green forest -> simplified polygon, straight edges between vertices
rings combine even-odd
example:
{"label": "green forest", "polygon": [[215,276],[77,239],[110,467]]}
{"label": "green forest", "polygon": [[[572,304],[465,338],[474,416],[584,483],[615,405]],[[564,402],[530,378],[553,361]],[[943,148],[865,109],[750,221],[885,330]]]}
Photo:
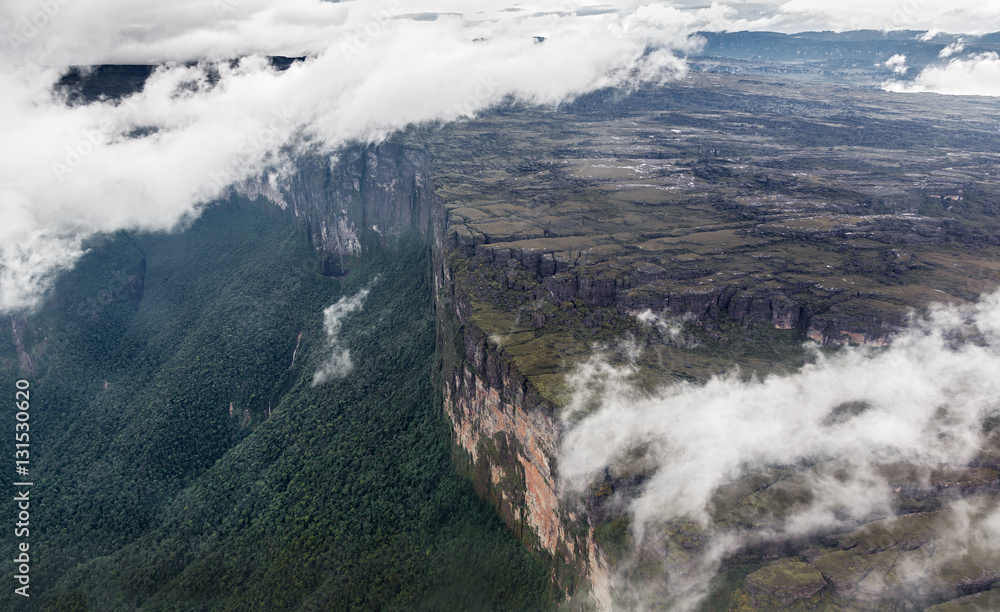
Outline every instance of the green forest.
{"label": "green forest", "polygon": [[[284,211],[262,203],[235,199],[208,209],[183,231],[156,234],[118,233],[95,242],[72,270],[62,275],[40,311],[5,322],[0,377],[12,400],[19,371],[13,326],[31,357],[31,550],[31,603],[5,589],[0,590],[0,608],[50,611],[179,610],[542,610],[555,607],[545,565],[522,546],[454,469],[449,432],[434,379],[435,341],[427,243],[414,236],[383,245],[377,235],[363,237],[364,253],[343,279],[320,276],[317,254]],[[364,288],[371,290],[361,309],[345,315],[338,339],[354,363],[350,374],[313,387],[313,374],[331,349],[323,325],[323,308]],[[0,449],[13,458],[14,413],[11,409]],[[16,550],[12,529],[3,531],[3,551]],[[14,584],[12,563],[4,564],[4,584]]]}

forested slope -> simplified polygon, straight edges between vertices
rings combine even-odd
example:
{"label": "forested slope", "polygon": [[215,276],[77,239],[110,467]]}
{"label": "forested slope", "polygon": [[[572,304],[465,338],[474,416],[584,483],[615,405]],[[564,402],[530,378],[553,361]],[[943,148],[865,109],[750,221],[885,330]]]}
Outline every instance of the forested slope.
{"label": "forested slope", "polygon": [[[74,270],[64,275],[42,312],[13,320],[35,371],[32,380],[32,603],[37,610],[541,609],[551,605],[546,572],[453,470],[450,440],[432,375],[435,352],[426,245],[415,237],[387,247],[375,235],[363,237],[366,253],[343,280],[321,277],[315,252],[282,212],[268,205],[238,201],[211,208],[186,231],[168,235],[118,234],[95,246]],[[350,350],[350,374],[313,387],[313,373],[331,350],[323,324],[323,308],[366,287],[370,292],[361,309],[343,316],[338,348]],[[20,366],[8,322],[2,372],[5,388],[12,389]],[[0,596],[4,609],[14,606],[9,589]],[[4,439],[3,453],[12,456],[12,441]]]}

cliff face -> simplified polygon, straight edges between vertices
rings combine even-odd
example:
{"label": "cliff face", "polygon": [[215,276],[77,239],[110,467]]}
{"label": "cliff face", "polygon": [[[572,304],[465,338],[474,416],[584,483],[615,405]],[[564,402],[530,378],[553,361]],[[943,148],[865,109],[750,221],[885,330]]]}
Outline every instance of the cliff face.
{"label": "cliff face", "polygon": [[444,409],[451,422],[462,465],[481,496],[496,506],[502,519],[525,544],[548,555],[552,561],[553,581],[564,592],[571,595],[583,578],[583,585],[604,608],[610,607],[609,570],[605,558],[595,540],[595,528],[584,514],[566,506],[560,499],[556,457],[562,431],[561,423],[553,406],[536,392],[532,385],[510,360],[470,320],[471,308],[456,287],[444,259],[439,257],[435,262],[443,399]]}
{"label": "cliff face", "polygon": [[607,566],[594,539],[594,529],[582,514],[561,506],[555,461],[562,427],[554,407],[535,391],[527,379],[470,320],[472,305],[456,286],[448,261],[451,248],[445,239],[445,215],[441,201],[435,196],[430,175],[430,158],[423,150],[389,142],[378,146],[356,147],[341,154],[337,160],[311,156],[298,162],[296,173],[280,186],[262,182],[241,186],[240,192],[248,196],[263,196],[294,215],[297,223],[321,254],[325,275],[345,274],[351,259],[362,254],[363,235],[388,240],[412,230],[421,231],[432,242],[443,408],[452,423],[458,463],[482,497],[495,506],[503,521],[527,546],[551,557],[554,583],[568,594],[582,581],[597,585],[596,599],[607,601]]}
{"label": "cliff face", "polygon": [[697,272],[690,261],[671,267],[643,265],[612,275],[592,271],[586,257],[538,248],[521,248],[468,233],[461,219],[455,220],[447,202],[435,194],[430,156],[421,148],[395,143],[349,149],[334,160],[313,156],[300,161],[296,174],[279,186],[262,182],[241,188],[246,195],[263,195],[294,215],[296,222],[322,254],[324,274],[345,274],[353,258],[361,255],[364,238],[387,240],[414,229],[426,235],[433,252],[433,277],[438,324],[439,378],[444,410],[452,425],[457,463],[485,500],[494,505],[503,521],[526,545],[551,559],[553,581],[563,593],[588,592],[600,608],[610,608],[610,571],[607,557],[596,539],[598,518],[562,499],[556,462],[563,427],[557,409],[491,335],[496,331],[477,323],[484,282],[503,295],[523,295],[530,301],[550,301],[559,308],[533,312],[528,326],[543,334],[550,318],[564,316],[569,304],[589,316],[587,327],[599,327],[610,319],[633,319],[641,310],[669,311],[709,322],[723,315],[744,325],[763,324],[778,329],[798,329],[817,342],[883,344],[900,321],[882,314],[838,312],[837,304],[866,298],[862,295],[816,285],[787,287],[732,283],[678,289],[676,285],[653,291],[659,281],[683,280]]}
{"label": "cliff face", "polygon": [[[446,249],[459,251],[470,260],[472,269],[496,271],[480,272],[481,276],[494,277],[497,285],[508,291],[525,293],[525,301],[550,300],[557,306],[577,301],[590,308],[612,308],[620,315],[634,315],[647,309],[706,321],[717,320],[724,315],[744,325],[764,324],[781,330],[802,329],[810,339],[825,345],[858,344],[885,346],[891,334],[905,324],[906,312],[894,305],[881,304],[865,309],[858,308],[883,298],[877,292],[853,291],[838,287],[826,287],[819,283],[791,285],[761,282],[755,279],[706,285],[677,287],[672,281],[705,276],[706,272],[692,272],[692,266],[678,265],[669,268],[653,265],[639,266],[633,270],[612,270],[613,275],[595,276],[586,261],[580,262],[560,253],[537,248],[518,248],[504,244],[475,243],[475,236],[462,234],[452,223]],[[521,270],[532,276],[532,283],[516,287],[510,278],[511,270]],[[546,323],[543,318],[534,323],[540,328]],[[593,327],[601,322],[593,319],[587,326]]]}
{"label": "cliff face", "polygon": [[346,273],[351,258],[362,254],[362,235],[369,232],[388,238],[415,229],[429,234],[429,223],[432,215],[433,189],[431,183],[429,158],[423,151],[392,142],[348,148],[337,157],[309,156],[297,160],[295,174],[277,183],[257,182],[242,186],[238,191],[249,196],[263,195],[282,208],[292,211],[301,230],[306,233],[320,254],[324,275],[336,276]]}

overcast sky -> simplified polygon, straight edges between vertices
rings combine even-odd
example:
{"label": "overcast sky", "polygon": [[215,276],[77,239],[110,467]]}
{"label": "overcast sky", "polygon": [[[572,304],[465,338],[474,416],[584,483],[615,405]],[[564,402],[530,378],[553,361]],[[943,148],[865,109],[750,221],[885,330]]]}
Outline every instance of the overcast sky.
{"label": "overcast sky", "polygon": [[803,31],[807,30],[912,29],[974,34],[1000,30],[1000,0],[901,0],[878,2],[867,0],[798,0],[763,2],[730,1],[706,3],[687,0],[653,3],[643,0],[599,3],[588,0],[562,0],[515,2],[508,0],[382,0],[333,3],[314,0],[179,0],[167,4],[133,0],[74,0],[6,1],[0,4],[0,22],[5,25],[8,50],[15,55],[30,55],[51,64],[77,63],[144,62],[230,57],[253,53],[297,55],[321,52],[346,34],[366,26],[363,15],[383,12],[403,21],[452,15],[470,31],[488,34],[495,30],[524,26],[540,35],[550,34],[558,15],[572,15],[578,23],[607,21],[587,18],[602,14],[629,16],[645,10],[659,14],[665,27],[686,29]]}
{"label": "overcast sky", "polygon": [[[768,3],[661,3],[629,0],[605,4],[576,0],[514,3],[506,0],[358,0],[340,3],[299,0],[178,0],[170,3],[129,0],[4,0],[0,5],[0,139],[0,288],[0,312],[36,305],[55,273],[75,262],[87,237],[119,229],[166,229],[221,194],[231,182],[281,171],[296,148],[306,141],[331,152],[349,140],[375,141],[408,124],[466,117],[510,95],[532,103],[552,104],[604,86],[677,78],[685,74],[684,56],[697,50],[699,30],[909,28],[975,33],[1000,28],[1000,0],[903,0],[878,4],[863,0],[797,0]],[[221,81],[210,86],[204,64],[160,68],[143,91],[120,104],[100,103],[71,107],[52,93],[65,65],[221,60],[248,56],[239,66],[221,65]],[[939,67],[896,90],[966,92],[998,77],[996,56],[956,54]],[[280,74],[258,58],[262,55],[309,56],[308,60]]]}

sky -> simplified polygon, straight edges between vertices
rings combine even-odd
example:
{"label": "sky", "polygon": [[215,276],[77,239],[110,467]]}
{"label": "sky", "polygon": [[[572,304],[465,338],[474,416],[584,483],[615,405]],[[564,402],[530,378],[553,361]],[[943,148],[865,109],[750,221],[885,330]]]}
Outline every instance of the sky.
{"label": "sky", "polygon": [[6,24],[8,48],[51,64],[179,61],[240,56],[252,53],[295,55],[323,52],[332,41],[370,25],[371,17],[382,12],[403,23],[447,16],[458,18],[464,27],[486,33],[525,26],[543,35],[567,15],[580,27],[608,21],[602,15],[630,16],[645,11],[660,13],[665,27],[676,29],[804,31],[808,30],[911,29],[980,35],[1000,28],[1000,0],[893,0],[875,3],[868,0],[798,0],[763,2],[700,2],[684,1],[653,3],[642,0],[602,2],[563,0],[516,2],[508,0],[408,0],[358,0],[336,3],[313,0],[180,0],[169,4],[124,0],[85,2],[78,0],[5,1],[0,7],[0,23]]}
{"label": "sky", "polygon": [[[376,141],[409,124],[462,119],[510,95],[530,103],[554,104],[598,88],[680,78],[685,72],[684,56],[698,50],[698,30],[914,28],[976,33],[1000,26],[1000,0],[903,0],[878,4],[857,0],[826,1],[675,3],[627,0],[611,3],[565,0],[514,2],[507,0],[358,0],[336,3],[313,0],[184,0],[164,4],[134,0],[6,0],[0,4],[0,91],[0,139],[0,217],[0,312],[36,307],[59,271],[73,265],[92,236],[121,229],[164,230],[190,218],[233,183],[265,175],[273,181],[305,145],[329,152],[349,141]],[[66,65],[166,62],[142,92],[122,102],[71,106],[52,92]],[[996,95],[999,61],[994,55],[969,56],[960,52],[908,83],[886,85],[897,91],[975,92]],[[280,74],[259,58],[267,55],[308,56],[307,60]],[[220,65],[221,81],[209,83],[210,62],[245,57],[237,66]]]}

